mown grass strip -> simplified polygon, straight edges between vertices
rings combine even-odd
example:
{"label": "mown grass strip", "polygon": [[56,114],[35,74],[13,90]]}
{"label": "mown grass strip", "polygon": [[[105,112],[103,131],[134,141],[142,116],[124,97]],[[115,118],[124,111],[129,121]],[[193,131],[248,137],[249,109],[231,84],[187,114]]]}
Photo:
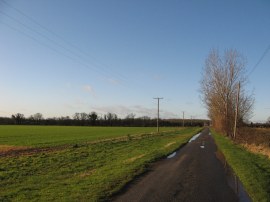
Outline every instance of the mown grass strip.
{"label": "mown grass strip", "polygon": [[13,157],[4,157],[0,158],[0,201],[101,201],[108,200],[110,196],[118,191],[128,182],[138,175],[146,170],[148,165],[155,160],[170,153],[186,142],[196,133],[201,129],[199,128],[186,128],[185,130],[172,132],[162,133],[158,135],[146,135],[139,138],[129,138],[119,141],[107,141],[94,144],[87,144],[72,148],[65,149],[60,151],[39,153],[28,156],[21,155]]}
{"label": "mown grass strip", "polygon": [[248,151],[242,147],[233,143],[230,139],[219,134],[214,131],[211,131],[219,148],[225,156],[227,161],[241,181],[249,194],[253,201],[270,201],[270,160],[265,156],[257,154],[252,153]]}

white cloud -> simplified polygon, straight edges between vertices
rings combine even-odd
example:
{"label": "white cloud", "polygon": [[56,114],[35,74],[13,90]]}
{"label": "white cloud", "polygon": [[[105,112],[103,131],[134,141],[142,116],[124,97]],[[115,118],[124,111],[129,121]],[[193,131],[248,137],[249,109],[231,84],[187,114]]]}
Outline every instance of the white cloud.
{"label": "white cloud", "polygon": [[88,108],[89,103],[88,103],[85,101],[81,99],[77,99],[75,100],[71,103],[69,103],[65,104],[66,107],[70,109],[84,110],[87,106]]}
{"label": "white cloud", "polygon": [[164,76],[163,76],[156,74],[153,76],[153,79],[156,81],[160,81],[164,79]]}
{"label": "white cloud", "polygon": [[95,96],[95,92],[92,86],[88,85],[85,85],[81,88],[86,92],[92,94],[94,96]]}
{"label": "white cloud", "polygon": [[190,106],[193,105],[193,102],[189,101],[188,100],[185,104]]}
{"label": "white cloud", "polygon": [[134,111],[134,113],[137,113],[141,115],[139,116],[144,116],[155,117],[157,114],[157,109],[153,108],[148,108],[140,105],[136,105],[132,107]]}
{"label": "white cloud", "polygon": [[73,85],[69,82],[65,83],[65,85],[66,88],[71,88],[72,86]]}
{"label": "white cloud", "polygon": [[115,85],[119,85],[120,83],[120,81],[116,79],[110,78],[106,80],[111,84]]}
{"label": "white cloud", "polygon": [[[157,109],[155,108],[149,108],[139,105],[130,106],[118,105],[114,105],[112,106],[97,106],[91,107],[93,110],[99,113],[103,113],[104,114],[109,112],[114,113],[115,113],[120,117],[124,117],[129,114],[132,113],[136,114],[136,117],[144,116],[148,116],[153,118],[156,117],[157,117]],[[175,113],[165,110],[160,110],[160,117],[163,118],[175,118],[179,117]]]}
{"label": "white cloud", "polygon": [[172,112],[168,111],[161,110],[160,114],[161,112],[161,118],[180,118],[179,115],[176,114]]}
{"label": "white cloud", "polygon": [[8,116],[6,115],[10,116],[12,114],[10,112],[4,111],[0,111],[0,116],[3,116],[4,113],[4,116]]}
{"label": "white cloud", "polygon": [[97,106],[93,107],[93,110],[97,110],[95,111],[102,113],[106,113],[110,112],[111,113],[115,113],[120,116],[124,116],[128,114],[134,112],[131,110],[132,109],[122,105],[116,105],[114,106],[101,106],[103,107]]}

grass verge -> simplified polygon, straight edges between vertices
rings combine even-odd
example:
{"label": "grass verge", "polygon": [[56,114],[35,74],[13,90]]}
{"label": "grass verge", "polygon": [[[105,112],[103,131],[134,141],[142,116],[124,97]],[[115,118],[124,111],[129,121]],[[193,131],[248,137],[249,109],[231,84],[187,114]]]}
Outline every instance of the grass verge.
{"label": "grass verge", "polygon": [[248,151],[241,146],[233,143],[230,139],[219,134],[214,131],[211,131],[214,137],[218,147],[225,156],[227,161],[232,168],[243,184],[246,190],[249,194],[253,201],[270,201],[270,160],[265,156],[257,154],[252,153]]}
{"label": "grass verge", "polygon": [[129,138],[119,140],[119,139],[91,144],[86,144],[53,152],[45,152],[28,155],[22,155],[11,157],[0,157],[0,201],[100,201],[109,200],[111,195],[117,192],[136,176],[146,170],[149,163],[170,153],[186,142],[196,133],[201,129],[199,128],[187,128],[181,131],[159,133],[158,135],[145,135],[138,138],[132,136]]}

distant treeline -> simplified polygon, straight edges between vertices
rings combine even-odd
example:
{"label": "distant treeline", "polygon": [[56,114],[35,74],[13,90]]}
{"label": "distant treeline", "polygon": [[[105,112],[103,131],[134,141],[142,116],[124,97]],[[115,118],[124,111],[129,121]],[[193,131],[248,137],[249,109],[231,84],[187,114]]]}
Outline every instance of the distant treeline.
{"label": "distant treeline", "polygon": [[250,122],[252,123],[248,124],[249,127],[256,128],[270,128],[270,122],[262,123],[256,123]]}
{"label": "distant treeline", "polygon": [[[140,117],[136,118],[135,115],[131,113],[124,118],[120,118],[114,113],[108,113],[104,115],[100,116],[95,111],[90,113],[76,113],[71,117],[67,116],[48,118],[43,118],[43,115],[41,113],[37,113],[29,117],[25,117],[24,114],[18,113],[14,114],[10,117],[0,117],[0,124],[3,125],[46,125],[79,126],[124,126],[147,127],[152,127],[156,126],[156,119],[153,119],[147,116]],[[159,119],[159,126],[183,126],[183,120],[181,119]],[[184,126],[200,126],[209,125],[209,120],[193,119],[184,119]]]}

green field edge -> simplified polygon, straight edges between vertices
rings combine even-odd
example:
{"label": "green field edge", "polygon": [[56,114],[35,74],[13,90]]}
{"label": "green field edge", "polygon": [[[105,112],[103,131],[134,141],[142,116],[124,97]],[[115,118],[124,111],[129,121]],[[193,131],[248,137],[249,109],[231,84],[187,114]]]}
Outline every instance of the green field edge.
{"label": "green field edge", "polygon": [[214,138],[217,145],[219,151],[225,156],[226,161],[232,169],[235,174],[236,174],[243,185],[249,196],[253,201],[270,202],[270,160],[265,156],[260,154],[256,154],[246,150],[244,147],[235,143],[230,139],[222,135],[211,128],[211,132]]}
{"label": "green field edge", "polygon": [[[55,145],[47,146],[49,145],[37,146],[28,146],[24,148],[20,148],[19,150],[14,149],[14,150],[6,152],[1,152],[0,150],[0,157],[18,155],[22,155],[26,153],[28,154],[26,155],[34,155],[38,153],[47,152],[58,152],[63,150],[81,147],[86,147],[84,146],[91,145],[105,143],[112,142],[116,143],[117,142],[125,142],[133,140],[137,140],[145,138],[155,137],[162,136],[167,134],[176,133],[185,133],[186,130],[189,130],[189,128],[183,128],[180,130],[175,130],[177,129],[159,132],[137,133],[124,135],[110,138],[101,138],[96,140],[88,141],[76,141],[76,143],[59,144]],[[202,130],[198,129],[198,133]]]}
{"label": "green field edge", "polygon": [[[75,147],[66,148],[60,151],[36,153],[32,155],[8,157],[0,157],[0,185],[4,189],[0,190],[0,201],[69,201],[108,201],[125,187],[128,183],[132,182],[135,178],[148,171],[151,164],[165,157],[187,143],[191,137],[203,129],[194,127],[181,130],[168,132],[154,133],[145,133],[140,136],[136,135],[125,135],[122,140],[112,139],[102,142],[97,142],[93,144],[79,144]],[[127,162],[126,160],[140,155],[145,153],[145,155],[131,162]],[[166,147],[163,146],[175,141],[176,143]],[[93,174],[90,173],[93,169]]]}
{"label": "green field edge", "polygon": [[[190,129],[188,127],[184,128],[178,128],[166,130],[159,132],[150,132],[126,133],[128,134],[121,135],[114,137],[100,137],[93,140],[87,140],[83,139],[70,142],[66,143],[49,144],[39,145],[24,146],[22,145],[15,145],[9,144],[5,146],[9,146],[14,147],[15,152],[17,146],[22,152],[25,150],[27,151],[32,149],[37,152],[40,148],[40,151],[45,151],[51,149],[61,150],[71,148],[84,146],[92,144],[96,144],[109,142],[113,141],[114,142],[121,142],[133,140],[140,139],[147,137],[155,137],[164,135],[172,133],[185,133],[185,132]],[[199,127],[192,127],[194,128],[198,128],[198,131],[200,131]],[[1,148],[1,143],[0,146]]]}
{"label": "green field edge", "polygon": [[[127,136],[131,137],[139,135],[152,134],[157,134],[155,127],[99,127],[93,126],[89,127],[81,126],[25,126],[17,125],[13,126],[7,125],[0,125],[0,146],[22,147],[29,148],[44,148],[63,145],[72,145],[79,144],[87,142],[97,142],[105,140],[110,140],[116,138],[121,138]],[[187,127],[160,127],[160,133],[167,132],[181,131],[187,129]]]}

